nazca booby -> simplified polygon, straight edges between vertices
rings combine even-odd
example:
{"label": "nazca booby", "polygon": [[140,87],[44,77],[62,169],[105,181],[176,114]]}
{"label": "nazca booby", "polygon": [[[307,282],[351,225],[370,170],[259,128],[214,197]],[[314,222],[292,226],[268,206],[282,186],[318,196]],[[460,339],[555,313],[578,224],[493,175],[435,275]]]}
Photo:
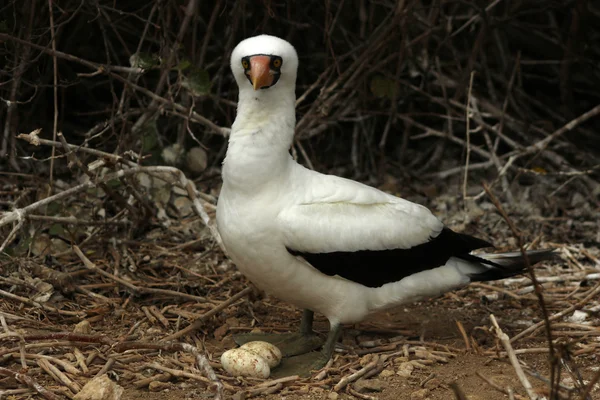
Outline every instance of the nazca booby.
{"label": "nazca booby", "polygon": [[[400,304],[438,295],[475,281],[499,279],[521,273],[525,265],[520,253],[488,254],[471,255],[472,250],[493,246],[486,241],[450,230],[425,207],[351,180],[312,171],[298,164],[290,155],[295,125],[295,88],[298,60],[294,47],[286,41],[273,36],[261,35],[241,41],[231,54],[231,69],[240,90],[237,115],[232,127],[222,173],[223,183],[217,206],[217,226],[228,254],[239,270],[261,289],[305,310],[300,333],[284,335],[253,335],[237,338],[238,343],[256,339],[274,342],[304,370],[290,369],[288,373],[299,373],[322,367],[330,357],[340,333],[340,324],[358,322],[373,312]],[[322,313],[330,321],[330,332],[321,352],[309,352],[321,345],[312,332],[312,312]],[[537,262],[550,257],[550,251],[529,252],[530,263]]]}

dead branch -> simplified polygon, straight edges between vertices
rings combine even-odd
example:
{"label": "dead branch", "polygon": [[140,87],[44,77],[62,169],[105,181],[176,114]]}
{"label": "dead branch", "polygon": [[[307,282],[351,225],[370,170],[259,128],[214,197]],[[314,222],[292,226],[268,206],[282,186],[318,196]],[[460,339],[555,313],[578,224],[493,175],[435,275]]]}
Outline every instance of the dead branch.
{"label": "dead branch", "polygon": [[502,331],[497,322],[493,314],[489,316],[493,325],[496,335],[504,347],[508,355],[510,361],[516,373],[519,380],[525,389],[528,395],[531,400],[536,400],[540,397],[535,393],[531,384],[525,375],[510,343],[509,337]]}
{"label": "dead branch", "polygon": [[3,367],[0,367],[0,375],[11,377],[21,383],[25,384],[32,389],[48,400],[60,400],[60,398],[50,391],[42,386],[37,382],[30,377],[24,374],[15,372]]}

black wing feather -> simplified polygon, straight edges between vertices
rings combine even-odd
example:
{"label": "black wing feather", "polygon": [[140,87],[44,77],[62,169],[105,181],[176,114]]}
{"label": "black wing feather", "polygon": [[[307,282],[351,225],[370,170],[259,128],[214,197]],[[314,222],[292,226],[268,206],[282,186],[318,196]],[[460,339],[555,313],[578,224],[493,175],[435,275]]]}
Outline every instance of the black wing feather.
{"label": "black wing feather", "polygon": [[[453,256],[466,259],[477,258],[469,254],[472,250],[494,246],[487,241],[463,234],[444,228],[439,235],[427,242],[408,249],[395,249],[374,251],[370,250],[363,250],[351,252],[306,253],[287,247],[288,252],[295,256],[301,256],[314,267],[323,273],[330,276],[337,275],[368,287],[379,287],[387,283],[398,281],[413,274],[442,266]],[[478,261],[497,266],[492,262],[478,258]]]}

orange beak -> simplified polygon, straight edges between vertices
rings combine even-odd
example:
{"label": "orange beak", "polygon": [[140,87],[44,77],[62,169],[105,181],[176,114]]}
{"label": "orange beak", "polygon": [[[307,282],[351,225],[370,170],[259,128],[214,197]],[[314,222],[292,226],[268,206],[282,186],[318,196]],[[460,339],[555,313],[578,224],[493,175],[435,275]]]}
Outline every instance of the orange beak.
{"label": "orange beak", "polygon": [[253,56],[250,60],[250,66],[249,77],[253,85],[254,90],[258,90],[263,87],[271,86],[273,82],[273,76],[270,72],[270,57],[266,56],[259,55]]}

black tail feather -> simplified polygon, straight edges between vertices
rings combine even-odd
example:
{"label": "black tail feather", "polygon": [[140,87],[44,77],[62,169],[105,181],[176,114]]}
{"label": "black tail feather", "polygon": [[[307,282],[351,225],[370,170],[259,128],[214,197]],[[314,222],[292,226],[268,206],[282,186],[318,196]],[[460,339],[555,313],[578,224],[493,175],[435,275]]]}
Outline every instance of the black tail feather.
{"label": "black tail feather", "polygon": [[[484,268],[481,272],[468,275],[472,281],[489,281],[502,279],[525,273],[527,264],[521,252],[513,252],[509,253],[502,253],[460,256],[461,258],[471,262],[475,261],[481,264]],[[546,260],[550,260],[558,256],[553,250],[545,250],[531,250],[526,252],[527,258],[530,266]]]}

